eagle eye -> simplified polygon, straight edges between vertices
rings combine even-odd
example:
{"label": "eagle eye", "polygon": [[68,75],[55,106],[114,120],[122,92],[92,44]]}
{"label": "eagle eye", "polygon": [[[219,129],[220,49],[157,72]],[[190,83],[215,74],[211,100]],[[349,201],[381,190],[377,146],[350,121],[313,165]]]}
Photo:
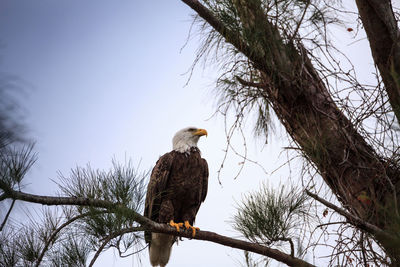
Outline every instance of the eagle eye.
{"label": "eagle eye", "polygon": [[188,131],[192,132],[198,130],[195,128],[189,128]]}

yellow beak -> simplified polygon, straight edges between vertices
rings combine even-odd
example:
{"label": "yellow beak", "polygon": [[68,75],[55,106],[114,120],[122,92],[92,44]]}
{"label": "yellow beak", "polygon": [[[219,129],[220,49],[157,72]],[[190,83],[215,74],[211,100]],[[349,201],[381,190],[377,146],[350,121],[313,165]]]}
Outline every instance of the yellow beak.
{"label": "yellow beak", "polygon": [[206,130],[204,129],[198,129],[197,131],[192,134],[194,135],[201,136],[205,135],[208,136],[208,134]]}

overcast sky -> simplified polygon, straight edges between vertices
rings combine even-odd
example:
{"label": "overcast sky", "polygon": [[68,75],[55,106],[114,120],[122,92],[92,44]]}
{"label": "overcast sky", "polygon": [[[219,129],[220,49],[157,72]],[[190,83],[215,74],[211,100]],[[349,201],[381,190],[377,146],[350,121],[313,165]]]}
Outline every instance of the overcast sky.
{"label": "overcast sky", "polygon": [[[207,129],[209,136],[200,140],[199,147],[209,164],[210,172],[208,195],[197,216],[196,225],[202,229],[239,238],[239,233],[233,231],[230,225],[235,206],[243,194],[258,187],[262,180],[275,186],[289,177],[287,169],[270,174],[286,160],[286,153],[280,153],[284,145],[280,132],[265,145],[261,140],[247,142],[251,157],[263,165],[268,174],[252,164],[246,164],[243,172],[238,178],[234,178],[242,160],[231,155],[221,174],[222,188],[217,182],[217,172],[224,156],[223,150],[226,145],[223,116],[210,118],[216,109],[216,97],[213,90],[217,70],[212,66],[205,69],[198,67],[187,86],[188,71],[195,57],[195,52],[198,47],[198,40],[195,35],[181,52],[189,33],[192,11],[180,1],[76,0],[63,1],[45,0],[1,0],[0,5],[0,72],[17,77],[20,88],[19,97],[28,130],[27,136],[35,140],[39,159],[27,178],[25,191],[36,194],[49,195],[55,194],[57,187],[50,179],[57,180],[57,171],[67,175],[70,169],[90,163],[93,168],[109,170],[113,157],[122,162],[129,158],[144,171],[152,168],[159,156],[171,150],[173,133],[186,126],[195,126]],[[243,259],[243,252],[202,241],[184,241],[173,248],[169,266],[239,266]],[[111,251],[101,256],[96,266],[140,266],[136,257],[121,259]],[[143,266],[150,266],[146,249],[141,258]],[[345,30],[341,29],[349,44],[352,40]],[[251,128],[246,132],[251,139]]]}

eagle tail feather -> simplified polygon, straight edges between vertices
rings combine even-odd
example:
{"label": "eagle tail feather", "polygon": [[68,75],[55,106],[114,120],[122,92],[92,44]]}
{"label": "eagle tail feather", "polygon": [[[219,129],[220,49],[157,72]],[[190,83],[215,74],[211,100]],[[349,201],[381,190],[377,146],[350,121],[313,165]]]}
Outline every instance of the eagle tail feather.
{"label": "eagle tail feather", "polygon": [[172,248],[172,246],[175,240],[174,236],[158,233],[152,233],[151,244],[150,242],[149,253],[150,261],[152,266],[159,266],[164,267],[168,263],[170,256]]}

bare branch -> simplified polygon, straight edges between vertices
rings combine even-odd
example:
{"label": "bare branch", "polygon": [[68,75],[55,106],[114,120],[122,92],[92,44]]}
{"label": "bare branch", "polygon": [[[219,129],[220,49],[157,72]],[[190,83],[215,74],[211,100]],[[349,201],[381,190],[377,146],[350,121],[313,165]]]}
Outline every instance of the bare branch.
{"label": "bare branch", "polygon": [[367,232],[375,235],[379,235],[387,239],[388,240],[393,240],[393,242],[398,243],[399,241],[394,237],[390,235],[386,232],[376,226],[371,224],[352,214],[348,212],[344,209],[337,206],[330,202],[329,202],[315,194],[307,190],[304,191],[311,197],[328,207],[334,210],[338,213],[343,216],[347,219],[349,223]]}
{"label": "bare branch", "polygon": [[[3,221],[3,222],[0,227],[0,232],[2,231],[8,219],[9,215],[10,215],[15,203],[15,199],[14,201],[13,199],[10,207]],[[1,197],[2,197],[4,196],[0,196],[0,200],[1,202]]]}
{"label": "bare branch", "polygon": [[[98,257],[101,253],[106,245],[113,239],[117,237],[121,236],[124,234],[139,231],[143,231],[146,229],[142,227],[129,227],[131,228],[126,228],[113,233],[109,235],[105,238],[102,240],[104,240],[102,244],[96,252],[89,265],[89,267],[93,266]],[[118,251],[120,255],[120,257],[124,257],[121,254],[120,250],[118,248]]]}
{"label": "bare branch", "polygon": [[296,36],[304,19],[306,13],[309,6],[311,2],[312,1],[308,0],[305,7],[302,15],[300,19],[297,24],[296,29],[295,29],[293,34],[292,35],[289,39],[289,42],[293,42],[292,41]]}
{"label": "bare branch", "polygon": [[102,244],[96,252],[89,265],[89,267],[92,267],[97,259],[99,255],[100,255],[104,248],[114,237],[115,236],[111,235],[109,236],[104,240]]}

